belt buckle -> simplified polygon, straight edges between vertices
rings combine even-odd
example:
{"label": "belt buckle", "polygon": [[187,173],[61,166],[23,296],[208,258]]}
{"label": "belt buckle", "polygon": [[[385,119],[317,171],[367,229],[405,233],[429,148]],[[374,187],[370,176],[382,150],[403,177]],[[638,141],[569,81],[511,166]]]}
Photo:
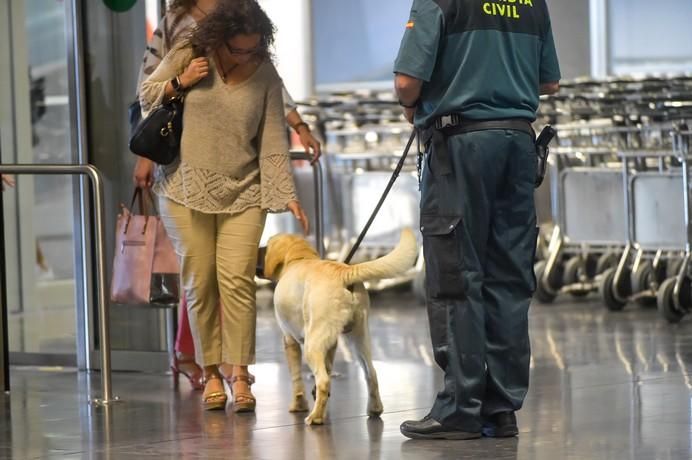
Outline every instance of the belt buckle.
{"label": "belt buckle", "polygon": [[453,125],[453,118],[451,114],[449,115],[444,115],[440,117],[439,121],[440,125],[440,129],[443,129]]}

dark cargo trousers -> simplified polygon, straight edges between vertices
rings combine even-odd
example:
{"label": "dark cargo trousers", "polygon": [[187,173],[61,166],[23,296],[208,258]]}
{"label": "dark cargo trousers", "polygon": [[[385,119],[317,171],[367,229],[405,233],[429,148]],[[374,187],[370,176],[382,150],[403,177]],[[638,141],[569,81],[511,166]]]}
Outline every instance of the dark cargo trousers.
{"label": "dark cargo trousers", "polygon": [[429,322],[435,360],[444,372],[444,387],[438,394],[430,415],[444,425],[471,432],[481,431],[483,417],[506,411],[520,410],[528,389],[529,379],[530,347],[528,331],[528,309],[535,286],[533,266],[537,233],[533,194],[537,159],[533,140],[529,134],[511,130],[488,130],[452,136],[447,139],[450,173],[445,173],[436,162],[435,151],[427,155],[422,178],[421,219],[426,267],[426,291]]}

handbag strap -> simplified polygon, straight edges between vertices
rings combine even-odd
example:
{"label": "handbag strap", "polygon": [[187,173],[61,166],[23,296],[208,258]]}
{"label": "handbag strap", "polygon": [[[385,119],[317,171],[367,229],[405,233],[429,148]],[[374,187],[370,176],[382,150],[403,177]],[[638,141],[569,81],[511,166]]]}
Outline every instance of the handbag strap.
{"label": "handbag strap", "polygon": [[[143,189],[139,187],[135,187],[131,201],[130,208],[131,212],[130,212],[125,226],[124,233],[127,233],[132,215],[135,213],[135,202],[138,206],[139,213],[145,217],[145,224],[142,231],[142,234],[146,233],[146,230],[149,222],[149,218],[153,215],[158,215],[158,211],[156,207],[156,202],[151,189],[147,189],[145,194]],[[154,214],[149,214],[149,209],[145,202],[145,195],[148,197],[151,208],[154,212]]]}
{"label": "handbag strap", "polygon": [[144,206],[144,202],[143,198],[142,189],[138,187],[135,187],[130,205],[130,210],[135,213],[135,202],[138,206],[138,208],[141,215],[148,216],[146,208]]}

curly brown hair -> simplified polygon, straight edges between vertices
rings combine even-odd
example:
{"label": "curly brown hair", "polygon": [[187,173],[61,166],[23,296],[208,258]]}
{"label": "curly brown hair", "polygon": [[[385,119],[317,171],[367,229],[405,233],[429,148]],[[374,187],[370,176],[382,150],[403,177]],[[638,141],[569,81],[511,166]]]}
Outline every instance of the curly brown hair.
{"label": "curly brown hair", "polygon": [[196,4],[196,0],[170,0],[168,4],[168,10],[176,14],[184,14],[190,11]]}
{"label": "curly brown hair", "polygon": [[219,0],[218,4],[211,13],[203,19],[192,33],[189,39],[195,55],[200,56],[205,55],[226,45],[229,40],[239,35],[247,35],[260,34],[259,50],[257,54],[261,59],[271,59],[272,55],[270,49],[274,42],[275,26],[256,0]]}

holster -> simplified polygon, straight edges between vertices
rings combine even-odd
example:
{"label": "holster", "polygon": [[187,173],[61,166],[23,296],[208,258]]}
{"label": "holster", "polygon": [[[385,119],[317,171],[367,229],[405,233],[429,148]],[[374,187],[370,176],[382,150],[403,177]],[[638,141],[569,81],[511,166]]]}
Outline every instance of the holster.
{"label": "holster", "polygon": [[535,188],[539,188],[543,184],[547,169],[547,161],[549,154],[549,145],[556,134],[556,131],[551,125],[546,125],[537,138],[535,143],[537,156],[538,160],[536,177],[535,182]]}

